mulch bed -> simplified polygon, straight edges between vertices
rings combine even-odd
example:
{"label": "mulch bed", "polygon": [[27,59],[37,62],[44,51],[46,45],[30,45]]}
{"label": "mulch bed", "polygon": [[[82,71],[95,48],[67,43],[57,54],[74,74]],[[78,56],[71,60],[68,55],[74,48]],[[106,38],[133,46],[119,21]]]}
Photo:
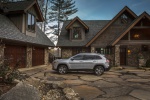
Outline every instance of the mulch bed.
{"label": "mulch bed", "polygon": [[12,84],[8,83],[10,84],[6,83],[1,83],[0,81],[0,96],[8,91],[15,86],[16,86],[17,83],[10,83]]}

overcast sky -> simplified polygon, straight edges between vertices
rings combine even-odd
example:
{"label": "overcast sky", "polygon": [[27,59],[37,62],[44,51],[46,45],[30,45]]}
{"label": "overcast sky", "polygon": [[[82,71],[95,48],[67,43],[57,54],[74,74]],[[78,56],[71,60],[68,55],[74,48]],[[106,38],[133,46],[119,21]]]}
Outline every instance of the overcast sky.
{"label": "overcast sky", "polygon": [[123,7],[127,6],[134,12],[138,15],[139,15],[143,12],[145,11],[150,14],[150,0],[73,0],[77,3],[75,3],[76,8],[78,8],[78,12],[74,14],[71,16],[69,17],[71,18],[75,18],[73,17],[78,16],[80,19],[85,20],[109,20],[113,18]]}

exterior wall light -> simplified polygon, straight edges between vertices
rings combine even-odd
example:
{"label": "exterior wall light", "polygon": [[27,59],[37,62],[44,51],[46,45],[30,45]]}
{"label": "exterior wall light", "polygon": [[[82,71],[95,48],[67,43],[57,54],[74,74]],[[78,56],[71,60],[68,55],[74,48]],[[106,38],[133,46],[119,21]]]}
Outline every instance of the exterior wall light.
{"label": "exterior wall light", "polygon": [[129,56],[130,53],[131,55],[131,50],[127,50]]}
{"label": "exterior wall light", "polygon": [[135,38],[139,38],[141,36],[139,34],[135,34],[134,37]]}

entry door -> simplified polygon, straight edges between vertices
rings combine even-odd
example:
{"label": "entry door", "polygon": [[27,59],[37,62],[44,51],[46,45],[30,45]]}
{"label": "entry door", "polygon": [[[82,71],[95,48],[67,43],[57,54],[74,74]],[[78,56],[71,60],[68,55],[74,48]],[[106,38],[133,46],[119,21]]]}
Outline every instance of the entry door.
{"label": "entry door", "polygon": [[125,48],[120,48],[120,65],[126,65],[126,48],[124,47]]}
{"label": "entry door", "polygon": [[44,63],[44,48],[42,48],[34,47],[32,50],[32,65],[34,66],[43,65]]}

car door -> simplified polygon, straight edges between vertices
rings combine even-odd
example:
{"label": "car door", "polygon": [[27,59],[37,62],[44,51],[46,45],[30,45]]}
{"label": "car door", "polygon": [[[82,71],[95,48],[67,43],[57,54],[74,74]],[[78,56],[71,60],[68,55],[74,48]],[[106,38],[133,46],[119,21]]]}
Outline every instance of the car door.
{"label": "car door", "polygon": [[84,63],[83,67],[84,65],[84,69],[93,69],[94,65],[94,60],[95,62],[94,57],[94,55],[84,55],[83,65]]}
{"label": "car door", "polygon": [[69,60],[69,63],[70,69],[82,69],[83,67],[83,55],[77,55],[73,57]]}

